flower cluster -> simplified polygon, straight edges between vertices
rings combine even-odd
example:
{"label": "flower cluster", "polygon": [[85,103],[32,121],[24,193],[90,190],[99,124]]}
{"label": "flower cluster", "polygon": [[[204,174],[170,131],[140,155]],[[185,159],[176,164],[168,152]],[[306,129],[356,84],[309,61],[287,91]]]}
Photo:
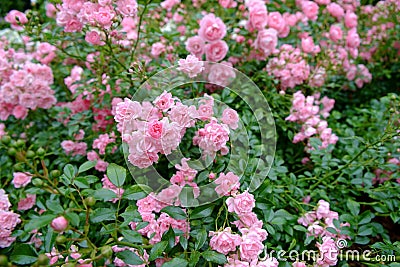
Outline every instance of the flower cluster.
{"label": "flower cluster", "polygon": [[[144,198],[137,201],[138,210],[142,218],[143,222],[147,222],[149,223],[146,227],[136,230],[141,234],[149,239],[150,244],[154,244],[160,242],[163,234],[170,228],[179,230],[183,232],[185,237],[189,237],[188,236],[190,229],[190,225],[188,221],[183,219],[179,220],[170,217],[167,213],[161,212],[163,208],[170,205],[165,203],[158,200],[163,193],[161,191],[158,196],[151,194]],[[178,186],[173,186],[167,189],[164,189],[164,193],[170,196],[172,195],[172,198],[176,198],[179,193],[181,188]],[[132,221],[131,225],[132,229],[136,229],[137,223]],[[178,242],[179,238],[177,235],[176,239],[176,243]],[[158,218],[155,216],[158,215]]]}
{"label": "flower cluster", "polygon": [[304,58],[300,49],[287,44],[285,44],[280,47],[278,56],[270,59],[266,67],[266,69],[270,75],[272,75],[280,80],[281,84],[281,89],[284,90],[287,88],[292,88],[303,83],[304,81],[308,79],[310,72],[310,67],[307,62]]}
{"label": "flower cluster", "polygon": [[[229,139],[229,126],[224,123],[219,123],[214,116],[213,106],[214,102],[212,97],[205,95],[203,99],[199,101],[199,107],[183,105],[180,100],[172,97],[172,94],[164,91],[161,95],[156,98],[152,103],[145,101],[141,103],[127,99],[117,104],[114,114],[115,121],[119,124],[117,126],[122,135],[123,142],[127,143],[129,147],[128,161],[139,168],[145,168],[150,166],[159,159],[159,153],[167,155],[177,148],[181,141],[185,133],[187,128],[193,127],[197,121],[210,121],[205,126],[197,131],[193,140],[193,144],[199,146],[205,155],[213,155],[220,150],[223,155],[229,152],[226,143]],[[222,120],[226,122],[232,127],[236,127],[238,119],[237,115],[234,110],[227,108],[223,116]]]}
{"label": "flower cluster", "polygon": [[47,63],[51,58],[44,59],[44,48],[37,53],[26,53],[22,51],[16,51],[12,48],[7,49],[7,42],[0,42],[0,120],[6,120],[11,114],[18,119],[22,119],[26,118],[29,109],[34,110],[38,108],[48,109],[56,103],[56,99],[54,96],[54,92],[50,87],[53,82],[53,74],[51,68],[47,65],[31,62],[35,56]]}
{"label": "flower cluster", "polygon": [[[298,223],[303,225],[303,226],[307,227],[308,232],[307,233],[308,236],[321,237],[326,237],[344,239],[348,239],[349,237],[340,233],[340,229],[337,229],[334,223],[334,220],[339,220],[339,213],[330,210],[330,204],[324,200],[319,200],[316,210],[310,211],[306,213],[300,218],[298,219]],[[331,232],[326,229],[328,228],[332,228],[336,230],[336,234]],[[345,226],[349,226],[349,223],[340,224],[341,227]]]}
{"label": "flower cluster", "polygon": [[19,218],[20,216],[12,211],[8,210],[11,208],[11,204],[9,201],[8,196],[3,189],[0,189],[0,248],[5,248],[10,246],[16,239],[16,237],[11,236],[13,230],[21,221]]}
{"label": "flower cluster", "polygon": [[[320,138],[322,142],[321,148],[326,148],[330,144],[336,144],[338,137],[332,133],[332,129],[328,127],[327,121],[324,119],[328,117],[334,104],[334,100],[327,97],[326,96],[321,99],[318,93],[312,96],[304,96],[300,90],[294,94],[292,103],[291,114],[285,120],[296,122],[302,125],[301,131],[294,136],[293,143],[301,142],[314,136]],[[306,150],[308,151],[313,149],[308,139]],[[324,107],[320,110],[320,104]]]}
{"label": "flower cluster", "polygon": [[259,260],[258,256],[263,252],[264,246],[262,242],[266,240],[268,233],[262,228],[263,222],[257,218],[257,215],[252,211],[255,206],[255,201],[254,196],[247,191],[240,194],[234,192],[226,201],[228,212],[233,213],[237,218],[237,220],[231,223],[236,226],[240,233],[233,233],[231,227],[227,227],[220,231],[215,232],[211,231],[209,235],[211,236],[210,243],[210,247],[214,250],[227,256],[228,263],[224,266],[278,266],[278,261],[273,257],[263,260]]}
{"label": "flower cluster", "polygon": [[222,61],[225,57],[228,51],[228,46],[226,42],[222,40],[226,34],[226,27],[224,23],[221,19],[210,13],[203,17],[199,23],[200,27],[198,31],[198,36],[191,37],[187,40],[186,47],[187,51],[199,58],[205,53],[207,61],[217,62]]}

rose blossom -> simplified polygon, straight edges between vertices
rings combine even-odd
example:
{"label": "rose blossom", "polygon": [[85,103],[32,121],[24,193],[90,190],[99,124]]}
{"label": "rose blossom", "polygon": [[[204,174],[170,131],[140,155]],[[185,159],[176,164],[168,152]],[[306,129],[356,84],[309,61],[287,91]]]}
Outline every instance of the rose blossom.
{"label": "rose blossom", "polygon": [[180,59],[178,63],[179,66],[178,69],[187,74],[190,78],[194,78],[204,70],[204,66],[203,68],[204,63],[201,61],[199,61],[197,57],[192,55],[189,55],[185,58],[187,59]]}
{"label": "rose blossom", "polygon": [[249,19],[248,23],[249,29],[251,32],[253,29],[260,30],[264,29],[268,22],[268,14],[267,9],[264,3],[260,3],[251,7],[249,11]]}
{"label": "rose blossom", "polygon": [[15,188],[19,188],[24,187],[30,183],[31,181],[32,176],[30,173],[16,172],[13,175],[13,179],[12,183],[13,183]]}
{"label": "rose blossom", "polygon": [[205,43],[203,39],[201,37],[197,36],[189,37],[186,43],[186,50],[192,54],[199,58],[204,54],[205,50]]}
{"label": "rose blossom", "polygon": [[198,32],[199,36],[205,41],[209,42],[213,42],[223,39],[226,34],[226,27],[222,20],[214,15],[215,14],[209,14],[205,16],[204,16],[200,22],[200,28]]}
{"label": "rose blossom", "polygon": [[240,185],[239,181],[239,177],[237,176],[232,172],[228,172],[227,174],[221,173],[220,173],[219,177],[215,180],[215,184],[219,185],[215,188],[215,190],[218,195],[222,196],[223,195],[227,196],[228,195],[233,191],[238,190]]}
{"label": "rose blossom", "polygon": [[28,20],[25,14],[19,11],[15,10],[12,10],[5,16],[4,20],[9,23],[11,24],[11,28],[17,30],[22,30],[23,28],[23,26],[19,26],[28,23]]}
{"label": "rose blossom", "polygon": [[257,38],[254,44],[254,47],[262,52],[263,52],[264,56],[268,56],[272,54],[277,45],[278,41],[278,32],[274,29],[268,29],[266,30],[262,30],[258,32]]}
{"label": "rose blossom", "polygon": [[336,25],[332,25],[330,28],[329,34],[329,38],[334,42],[336,42],[342,39],[343,35],[343,33],[340,27]]}
{"label": "rose blossom", "polygon": [[239,248],[240,248],[240,254],[241,258],[247,261],[251,261],[257,258],[258,256],[262,251],[264,247],[262,243],[259,239],[259,235],[256,233],[251,231],[242,237],[242,241]]}
{"label": "rose blossom", "polygon": [[349,29],[346,40],[346,45],[351,48],[357,48],[360,44],[360,38],[357,32],[356,28],[354,28],[350,30]]}
{"label": "rose blossom", "polygon": [[104,45],[104,42],[101,41],[100,35],[97,31],[93,30],[91,31],[86,33],[85,38],[85,40],[89,43],[93,45]]}
{"label": "rose blossom", "polygon": [[284,28],[286,24],[282,16],[279,12],[270,12],[268,16],[268,25],[269,27],[274,29],[278,31],[279,32],[281,32]]}
{"label": "rose blossom", "polygon": [[235,129],[238,127],[238,123],[239,119],[238,115],[236,111],[230,108],[226,108],[223,112],[222,117],[221,119],[223,123],[227,124],[231,129]]}
{"label": "rose blossom", "polygon": [[174,104],[174,101],[172,97],[172,94],[165,91],[153,101],[154,105],[159,109],[165,112],[166,111]]}
{"label": "rose blossom", "polygon": [[225,255],[232,251],[235,251],[237,246],[240,245],[241,241],[241,237],[237,234],[233,234],[231,233],[231,229],[232,228],[228,227],[221,232],[215,232],[211,231],[209,235],[213,237],[211,238],[210,243],[210,248]]}
{"label": "rose blossom", "polygon": [[218,40],[218,41],[205,45],[206,60],[216,62],[223,60],[226,55],[228,51],[228,46],[226,42],[221,40]]}
{"label": "rose blossom", "polygon": [[27,194],[26,198],[23,198],[19,200],[18,205],[18,210],[26,210],[30,209],[35,205],[36,199],[36,195],[32,194]]}
{"label": "rose blossom", "polygon": [[330,204],[327,202],[323,200],[319,200],[318,205],[318,207],[316,211],[317,218],[320,219],[327,217],[330,211]]}
{"label": "rose blossom", "polygon": [[50,225],[54,230],[54,231],[59,232],[63,232],[68,226],[68,222],[66,218],[62,216],[61,216],[54,219],[53,220]]}
{"label": "rose blossom", "polygon": [[321,244],[317,242],[316,246],[318,247],[320,254],[319,258],[318,256],[317,264],[321,266],[333,266],[337,264],[337,259],[339,251],[338,247],[337,247],[335,242],[331,237],[325,236],[324,238],[323,236],[323,240],[322,244]]}
{"label": "rose blossom", "polygon": [[353,12],[351,12],[347,11],[345,15],[344,22],[345,20],[345,26],[350,29],[356,27],[357,27],[357,19],[358,19],[357,15]]}
{"label": "rose blossom", "polygon": [[301,6],[302,10],[308,19],[312,20],[316,20],[318,17],[319,6],[314,2],[305,0],[301,2]]}
{"label": "rose blossom", "polygon": [[251,212],[252,210],[255,206],[255,201],[254,196],[246,191],[245,192],[235,196],[236,197],[229,197],[226,201],[226,203],[228,207],[228,211],[230,212],[234,212],[239,215]]}
{"label": "rose blossom", "polygon": [[163,132],[163,122],[161,121],[154,120],[148,123],[148,134],[155,139],[160,139]]}
{"label": "rose blossom", "polygon": [[220,86],[227,86],[236,76],[235,72],[232,67],[232,63],[224,61],[219,64],[213,64],[210,68],[209,74],[208,77],[209,82]]}
{"label": "rose blossom", "polygon": [[338,19],[338,20],[342,18],[344,14],[344,11],[342,7],[336,3],[330,3],[327,7],[328,12],[334,17]]}

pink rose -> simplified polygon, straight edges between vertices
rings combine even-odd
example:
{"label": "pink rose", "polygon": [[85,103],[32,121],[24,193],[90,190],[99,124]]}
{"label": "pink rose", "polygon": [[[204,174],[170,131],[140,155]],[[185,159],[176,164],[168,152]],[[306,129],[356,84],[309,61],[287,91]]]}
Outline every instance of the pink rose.
{"label": "pink rose", "polygon": [[101,40],[100,34],[97,31],[93,30],[91,31],[86,33],[85,40],[89,43],[93,45],[104,45],[104,41],[103,43]]}
{"label": "pink rose", "polygon": [[257,258],[259,254],[263,251],[264,247],[262,243],[259,239],[259,235],[254,232],[250,232],[245,235],[241,238],[243,239],[240,245],[239,250],[240,248],[240,253],[241,259],[248,261],[251,261]]}
{"label": "pink rose", "polygon": [[180,186],[176,185],[172,185],[167,188],[162,190],[162,191],[157,194],[157,200],[164,203],[169,204],[173,204],[177,199],[178,201],[178,197],[182,189]]}
{"label": "pink rose", "polygon": [[152,44],[151,53],[151,55],[156,58],[157,58],[163,53],[166,51],[165,45],[163,43],[159,42]]}
{"label": "pink rose", "polygon": [[15,188],[19,188],[24,187],[30,183],[32,178],[32,174],[28,173],[19,172],[15,172],[14,174],[13,172],[13,179],[12,183],[13,183]]}
{"label": "pink rose", "polygon": [[334,42],[336,42],[342,39],[343,35],[343,33],[340,27],[336,25],[332,25],[330,28],[329,34],[329,38]]}
{"label": "pink rose", "polygon": [[200,28],[198,32],[199,36],[205,41],[209,42],[213,42],[223,39],[226,34],[226,27],[222,20],[214,15],[215,14],[209,14],[205,16],[204,16],[200,22]]}
{"label": "pink rose", "polygon": [[204,63],[201,61],[199,61],[197,57],[192,55],[189,55],[185,58],[187,59],[180,59],[178,63],[179,66],[178,69],[187,74],[190,78],[194,78],[204,70],[204,66],[203,68]]}
{"label": "pink rose", "polygon": [[345,26],[350,29],[353,28],[357,27],[357,22],[358,18],[356,14],[353,12],[351,12],[347,11],[345,15],[345,20],[344,18],[345,24]]}
{"label": "pink rose", "polygon": [[255,207],[255,201],[254,196],[246,191],[245,192],[235,196],[236,197],[229,197],[226,201],[227,207],[228,205],[228,210],[229,212],[233,212],[239,215],[251,212],[254,207]]}
{"label": "pink rose", "polygon": [[216,62],[223,60],[226,55],[228,51],[228,46],[225,41],[219,40],[218,41],[205,45],[206,60]]}
{"label": "pink rose", "polygon": [[336,245],[335,241],[330,237],[325,236],[324,238],[323,236],[323,240],[322,244],[321,244],[317,242],[316,246],[318,247],[320,254],[319,258],[318,256],[317,264],[321,266],[333,266],[337,264],[338,257],[339,251],[338,247]]}
{"label": "pink rose", "polygon": [[349,29],[346,40],[346,45],[351,48],[356,48],[360,45],[361,41],[359,35],[358,36],[356,28],[352,28],[350,31]]}
{"label": "pink rose", "polygon": [[12,116],[13,114],[15,118],[20,119],[25,119],[28,113],[28,112],[27,108],[26,108],[22,106],[18,105],[15,107],[14,108],[12,112]]}
{"label": "pink rose", "polygon": [[324,218],[328,216],[330,211],[330,204],[324,200],[319,200],[316,212],[317,218],[320,219]]}
{"label": "pink rose", "polygon": [[208,77],[209,82],[220,86],[227,86],[236,76],[235,72],[232,67],[232,64],[229,62],[225,62],[225,61],[218,64],[213,64],[210,68],[209,74]]}
{"label": "pink rose", "polygon": [[338,19],[338,20],[342,18],[344,14],[344,11],[342,7],[336,3],[330,3],[327,7],[328,12],[334,17]]}
{"label": "pink rose", "polygon": [[61,216],[54,219],[53,220],[50,225],[54,230],[54,231],[58,232],[62,232],[67,229],[68,225],[68,222],[66,218],[62,216]]}
{"label": "pink rose", "polygon": [[215,180],[215,184],[219,185],[215,188],[215,190],[219,196],[228,196],[231,192],[232,191],[238,190],[240,185],[239,181],[239,177],[232,172],[228,172],[227,174],[221,173],[220,173],[219,177]]}
{"label": "pink rose", "polygon": [[28,210],[32,208],[35,204],[36,200],[36,195],[34,194],[27,194],[25,198],[20,199],[18,203],[18,210]]}
{"label": "pink rose", "polygon": [[161,121],[154,120],[148,123],[148,134],[155,139],[160,139],[163,132],[163,122]]}
{"label": "pink rose", "polygon": [[268,29],[266,30],[262,30],[258,32],[257,38],[254,44],[254,47],[262,52],[266,57],[272,54],[276,47],[278,42],[278,32],[274,29]]}
{"label": "pink rose", "polygon": [[172,94],[165,91],[161,94],[161,95],[156,98],[153,103],[159,109],[165,112],[166,111],[174,104],[174,101],[172,97]]}
{"label": "pink rose", "polygon": [[270,12],[268,16],[268,25],[269,27],[274,29],[279,32],[280,32],[284,29],[286,24],[282,16],[279,12]]}
{"label": "pink rose", "polygon": [[225,8],[233,8],[237,6],[237,2],[236,4],[235,0],[220,0],[218,1],[221,6]]}
{"label": "pink rose", "polygon": [[268,13],[265,4],[262,3],[260,4],[255,5],[249,9],[249,17],[248,26],[250,31],[254,30],[252,29],[261,30],[265,28],[265,27],[268,23]]}
{"label": "pink rose", "polygon": [[318,5],[314,2],[306,0],[305,0],[301,2],[301,7],[303,12],[308,19],[312,20],[316,20],[318,16],[319,9]]}
{"label": "pink rose", "polygon": [[138,6],[136,0],[118,0],[117,3],[117,11],[122,15],[126,17],[135,17],[137,14],[137,8]]}
{"label": "pink rose", "polygon": [[205,50],[205,43],[203,39],[200,37],[198,36],[189,37],[186,43],[186,50],[192,54],[199,58],[204,54]]}
{"label": "pink rose", "polygon": [[28,20],[25,14],[19,11],[15,10],[11,10],[4,18],[6,22],[10,23],[12,28],[16,30],[21,30],[24,28],[21,25],[28,23]]}
{"label": "pink rose", "polygon": [[2,189],[0,189],[0,210],[7,210],[11,207],[11,203],[9,202],[8,195],[4,193],[7,193]]}
{"label": "pink rose", "polygon": [[142,107],[139,102],[135,101],[132,101],[125,97],[124,102],[122,102],[118,103],[116,109],[116,114],[114,118],[116,122],[120,122],[129,121],[138,118],[142,112]]}
{"label": "pink rose", "polygon": [[45,7],[46,11],[46,16],[50,18],[55,18],[57,13],[57,10],[53,3],[47,3]]}
{"label": "pink rose", "polygon": [[225,108],[222,115],[222,122],[228,125],[231,129],[235,129],[238,127],[238,123],[239,119],[238,115],[236,111],[230,108]]}
{"label": "pink rose", "polygon": [[221,232],[210,232],[210,236],[212,236],[211,240],[210,241],[210,248],[214,250],[225,255],[232,251],[235,251],[237,246],[240,245],[241,241],[241,237],[237,234],[233,234],[231,233],[231,229],[232,228],[228,227]]}

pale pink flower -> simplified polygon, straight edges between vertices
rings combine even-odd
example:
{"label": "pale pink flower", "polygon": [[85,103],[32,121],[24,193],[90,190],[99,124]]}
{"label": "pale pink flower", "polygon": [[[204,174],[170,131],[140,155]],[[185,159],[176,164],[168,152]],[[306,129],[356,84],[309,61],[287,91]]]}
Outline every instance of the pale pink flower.
{"label": "pale pink flower", "polygon": [[307,18],[311,20],[316,20],[318,17],[319,8],[317,4],[314,2],[306,0],[303,0],[301,3],[301,8]]}
{"label": "pale pink flower", "polygon": [[226,108],[223,112],[222,117],[221,119],[223,123],[227,124],[231,129],[235,129],[238,127],[238,123],[239,119],[238,115],[236,111],[230,108]]}
{"label": "pale pink flower", "polygon": [[249,10],[249,19],[247,25],[250,31],[251,31],[255,30],[253,29],[260,30],[264,29],[268,22],[268,14],[267,9],[264,3],[260,3],[251,7]]}
{"label": "pale pink flower", "polygon": [[317,243],[316,245],[319,250],[320,256],[318,257],[317,264],[321,266],[334,266],[337,264],[339,251],[338,247],[336,245],[335,241],[330,237],[325,236],[322,240],[323,240],[322,244],[318,242]]}
{"label": "pale pink flower", "polygon": [[9,201],[8,196],[4,190],[5,189],[0,189],[0,210],[7,211],[11,207],[11,203]]}
{"label": "pale pink flower", "polygon": [[201,58],[205,51],[205,43],[203,39],[201,37],[197,36],[189,37],[186,43],[186,50],[192,54],[199,58]]}
{"label": "pale pink flower", "polygon": [[242,241],[239,248],[240,249],[240,253],[241,259],[248,261],[251,261],[257,258],[259,254],[263,251],[264,246],[260,240],[259,239],[259,235],[255,232],[250,232],[245,235],[242,236]]}
{"label": "pale pink flower", "polygon": [[214,15],[215,14],[209,14],[205,16],[204,16],[200,22],[200,28],[198,32],[199,35],[204,41],[209,42],[214,42],[223,39],[226,34],[226,27],[222,20]]}
{"label": "pale pink flower", "polygon": [[151,51],[151,55],[156,58],[157,58],[163,53],[166,51],[166,48],[164,44],[160,42],[157,42],[152,45]]}
{"label": "pale pink flower", "polygon": [[327,7],[328,12],[334,17],[339,20],[344,16],[344,11],[342,7],[336,3],[330,3]]}
{"label": "pale pink flower", "polygon": [[93,30],[91,31],[89,31],[86,33],[85,40],[89,43],[93,45],[104,45],[105,43],[101,40],[101,36],[100,35],[97,31]]}
{"label": "pale pink flower", "polygon": [[343,35],[342,29],[337,25],[332,25],[330,28],[329,34],[329,38],[334,42],[336,42],[342,39]]}
{"label": "pale pink flower", "polygon": [[32,174],[28,173],[20,172],[14,172],[13,174],[13,178],[12,183],[13,183],[15,188],[19,188],[24,187],[30,183],[32,178]]}
{"label": "pale pink flower", "polygon": [[316,212],[317,218],[320,219],[327,217],[330,211],[330,204],[324,200],[319,200]]}
{"label": "pale pink flower", "polygon": [[157,200],[170,205],[173,204],[177,199],[178,201],[178,197],[182,189],[180,186],[176,185],[170,185],[169,187],[164,189],[160,192],[157,195]]}
{"label": "pale pink flower", "polygon": [[135,17],[137,14],[137,8],[138,6],[136,0],[117,0],[117,12],[126,17]]}
{"label": "pale pink flower", "polygon": [[32,208],[35,205],[36,201],[36,195],[34,194],[27,194],[25,198],[20,199],[18,203],[18,210],[28,210]]}
{"label": "pale pink flower", "polygon": [[345,15],[344,22],[345,22],[345,26],[350,29],[356,27],[357,27],[357,22],[358,18],[356,14],[353,12],[347,11]]}
{"label": "pale pink flower", "polygon": [[229,212],[233,212],[239,215],[251,212],[252,210],[255,206],[255,201],[254,196],[246,191],[233,197],[229,197],[226,201],[227,207],[228,205],[228,210]]}
{"label": "pale pink flower", "polygon": [[271,28],[275,29],[278,32],[282,32],[285,27],[286,24],[285,21],[282,16],[279,12],[270,12],[268,16],[268,27]]}
{"label": "pale pink flower", "polygon": [[209,61],[217,62],[223,60],[225,57],[228,51],[228,46],[226,42],[221,40],[219,40],[212,43],[206,44],[205,47],[206,59]]}
{"label": "pale pink flower", "polygon": [[218,0],[219,3],[222,7],[227,8],[233,8],[237,6],[237,4],[235,0]]}
{"label": "pale pink flower", "polygon": [[239,189],[240,185],[238,176],[231,172],[226,173],[228,174],[220,173],[219,177],[215,180],[215,184],[219,185],[215,188],[215,190],[219,196],[226,196],[230,195],[231,191],[235,191]]}
{"label": "pale pink flower", "polygon": [[148,123],[147,133],[153,138],[156,139],[160,139],[162,135],[163,131],[163,125],[164,125],[162,121],[152,120],[152,121]]}
{"label": "pale pink flower", "polygon": [[278,32],[274,29],[269,29],[265,30],[262,30],[258,32],[257,39],[255,40],[254,47],[263,53],[265,57],[266,57],[272,54],[276,47],[278,42]]}
{"label": "pale pink flower", "polygon": [[180,59],[178,62],[179,67],[177,69],[187,74],[190,78],[194,78],[204,70],[204,64],[201,60],[200,62],[197,57],[192,55],[189,55],[185,58],[187,59]]}
{"label": "pale pink flower", "polygon": [[174,105],[174,100],[171,93],[165,91],[153,101],[154,105],[159,109],[165,112]]}
{"label": "pale pink flower", "polygon": [[17,10],[12,10],[5,16],[4,20],[9,23],[10,23],[12,28],[16,30],[21,30],[25,27],[21,26],[29,22],[25,14]]}
{"label": "pale pink flower", "polygon": [[356,28],[353,28],[349,30],[346,38],[346,45],[351,48],[356,48],[360,45],[361,41],[359,35],[358,36]]}
{"label": "pale pink flower", "polygon": [[213,64],[211,65],[208,77],[209,82],[220,86],[226,86],[230,84],[236,76],[236,74],[233,68],[232,67],[232,63],[224,61],[219,64]]}
{"label": "pale pink flower", "polygon": [[210,236],[212,236],[209,243],[211,248],[212,249],[220,253],[227,255],[230,251],[235,251],[237,246],[241,245],[241,237],[237,234],[233,234],[231,233],[231,229],[232,228],[228,227],[223,230],[224,231],[219,232],[215,232],[211,231],[209,235]]}

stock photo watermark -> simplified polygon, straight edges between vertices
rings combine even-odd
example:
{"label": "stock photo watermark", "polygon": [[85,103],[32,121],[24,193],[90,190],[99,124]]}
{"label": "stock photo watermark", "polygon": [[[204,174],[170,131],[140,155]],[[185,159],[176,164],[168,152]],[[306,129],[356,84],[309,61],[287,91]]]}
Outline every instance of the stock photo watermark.
{"label": "stock photo watermark", "polygon": [[289,261],[294,262],[298,261],[307,262],[317,262],[326,259],[333,261],[337,260],[342,261],[351,262],[349,261],[358,262],[396,262],[400,260],[400,257],[393,254],[377,254],[376,251],[370,249],[360,250],[354,249],[350,249],[346,240],[342,239],[338,239],[336,242],[336,247],[323,250],[305,250],[301,251],[297,250],[269,250],[268,251],[266,247],[263,254],[263,258],[268,258],[275,257],[279,261]]}

